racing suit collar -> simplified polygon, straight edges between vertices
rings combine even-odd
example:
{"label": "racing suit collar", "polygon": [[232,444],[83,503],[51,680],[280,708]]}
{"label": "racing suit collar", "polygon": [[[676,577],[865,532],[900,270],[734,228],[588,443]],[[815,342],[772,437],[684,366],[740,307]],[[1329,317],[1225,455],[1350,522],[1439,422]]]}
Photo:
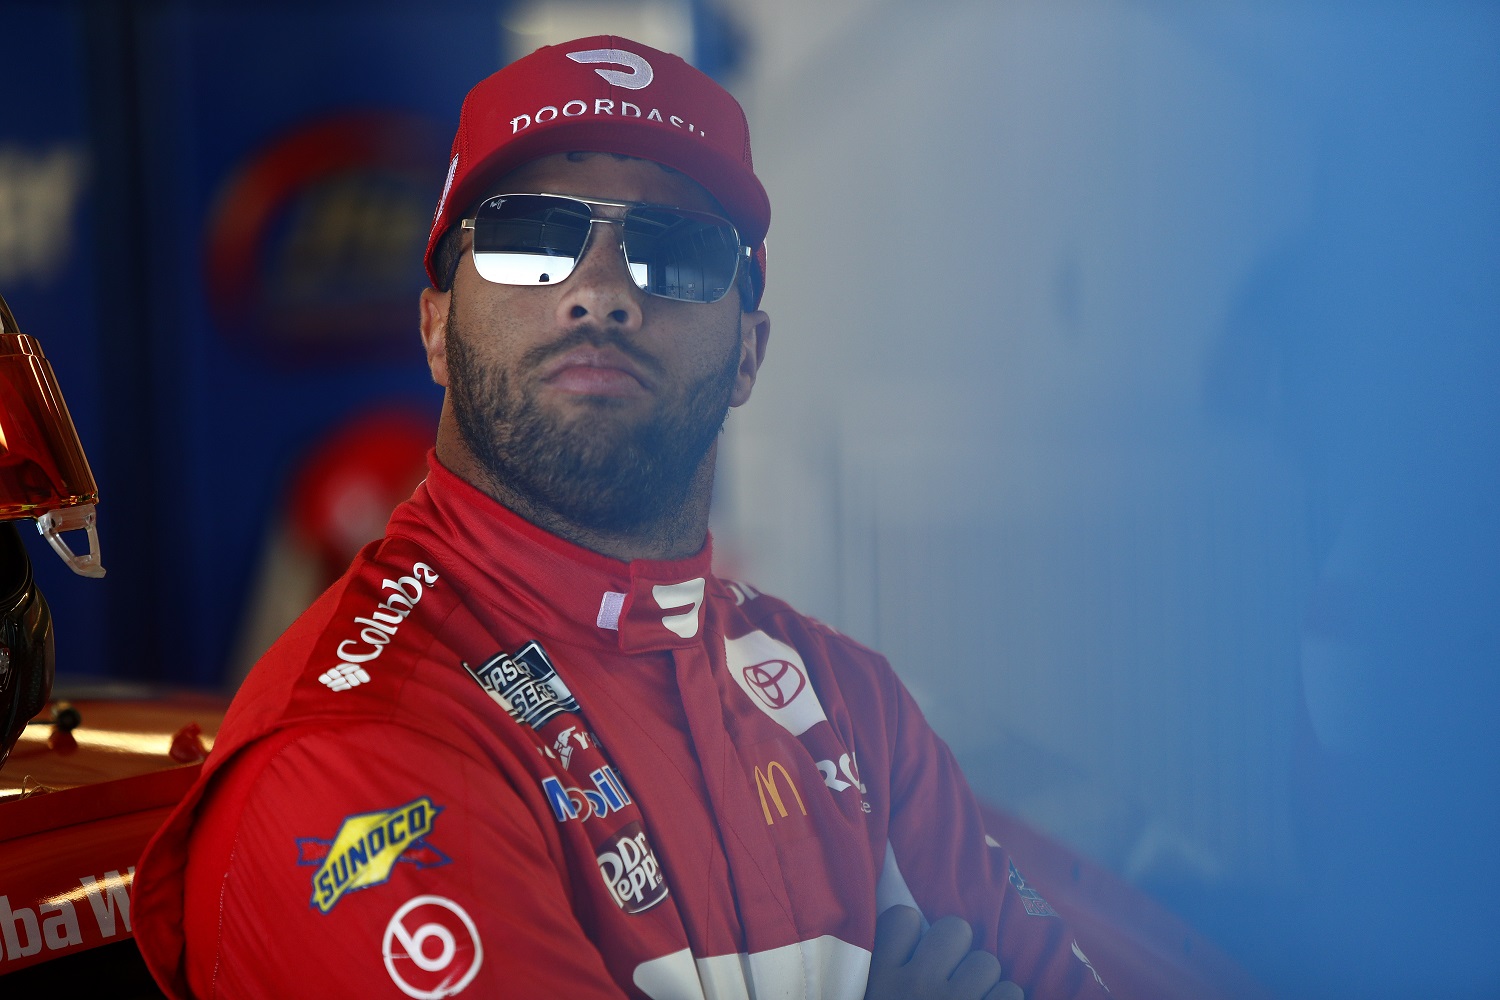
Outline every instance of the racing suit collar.
{"label": "racing suit collar", "polygon": [[[590,551],[556,536],[522,518],[445,467],[431,450],[428,457],[429,474],[410,502],[431,512],[407,518],[399,508],[390,525],[393,533],[421,535],[420,525],[424,520],[478,577],[467,586],[469,602],[480,600],[494,588],[504,588],[512,602],[519,596],[532,606],[539,629],[589,645],[604,643],[631,654],[701,645],[707,590],[711,586],[712,538],[708,538],[699,552],[682,560],[619,560]],[[456,564],[447,570],[468,575]]]}

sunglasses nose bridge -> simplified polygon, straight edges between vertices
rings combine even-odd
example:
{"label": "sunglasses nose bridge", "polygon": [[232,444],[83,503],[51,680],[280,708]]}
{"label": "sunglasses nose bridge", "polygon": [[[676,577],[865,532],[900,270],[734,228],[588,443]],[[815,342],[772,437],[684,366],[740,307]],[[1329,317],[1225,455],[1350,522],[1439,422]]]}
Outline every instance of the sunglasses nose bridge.
{"label": "sunglasses nose bridge", "polygon": [[[634,278],[625,245],[625,228],[626,220],[623,216],[619,218],[603,217],[597,214],[599,210],[597,206],[591,206],[592,210],[588,233],[577,257],[578,266],[582,267],[592,254],[596,243],[602,238],[606,239],[612,248],[612,254],[618,258],[619,266],[629,281],[639,289],[644,287]],[[610,237],[596,236],[601,225],[614,227]]]}
{"label": "sunglasses nose bridge", "polygon": [[[576,263],[568,278],[575,291],[591,297],[603,294],[613,297],[613,292],[606,293],[605,289],[612,287],[618,289],[629,288],[632,300],[646,297],[644,274],[636,274],[637,267],[631,264],[625,245],[625,218],[615,219],[593,215],[590,220],[588,231],[575,259]],[[605,257],[601,260],[597,253],[602,253]],[[600,231],[599,224],[607,227]]]}

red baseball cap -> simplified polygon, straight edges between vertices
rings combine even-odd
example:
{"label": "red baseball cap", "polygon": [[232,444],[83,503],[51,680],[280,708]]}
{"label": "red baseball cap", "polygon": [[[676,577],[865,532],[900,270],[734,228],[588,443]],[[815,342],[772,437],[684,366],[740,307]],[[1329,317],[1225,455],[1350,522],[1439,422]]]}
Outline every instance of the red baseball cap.
{"label": "red baseball cap", "polygon": [[526,163],[551,154],[575,151],[609,152],[642,157],[676,169],[701,185],[717,199],[747,245],[755,248],[763,288],[765,261],[763,242],[769,226],[769,199],[753,171],[748,125],[742,107],[719,84],[678,57],[625,38],[600,35],[538,49],[479,82],[465,98],[452,148],[448,176],[435,215],[424,260],[429,278],[438,286],[433,260],[438,241],[493,180]]}

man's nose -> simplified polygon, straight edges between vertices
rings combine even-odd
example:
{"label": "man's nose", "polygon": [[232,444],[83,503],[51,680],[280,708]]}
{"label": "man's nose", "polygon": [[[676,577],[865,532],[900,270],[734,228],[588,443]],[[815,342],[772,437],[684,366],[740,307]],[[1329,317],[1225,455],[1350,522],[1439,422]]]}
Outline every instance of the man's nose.
{"label": "man's nose", "polygon": [[642,301],[645,295],[632,279],[621,243],[620,226],[595,221],[584,253],[563,287],[564,292],[559,301],[557,319],[561,325],[568,326],[590,318],[598,322],[629,330],[639,329],[643,321]]}

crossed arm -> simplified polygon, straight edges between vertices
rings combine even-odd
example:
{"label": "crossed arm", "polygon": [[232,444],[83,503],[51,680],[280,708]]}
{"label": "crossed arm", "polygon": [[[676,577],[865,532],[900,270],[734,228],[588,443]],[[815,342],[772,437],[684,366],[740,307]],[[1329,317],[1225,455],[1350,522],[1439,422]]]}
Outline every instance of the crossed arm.
{"label": "crossed arm", "polygon": [[1023,992],[1015,983],[1001,980],[1003,971],[997,958],[984,950],[969,950],[974,935],[968,923],[957,917],[943,917],[923,933],[920,913],[911,907],[897,905],[886,910],[878,917],[865,1000],[1024,1000]]}

